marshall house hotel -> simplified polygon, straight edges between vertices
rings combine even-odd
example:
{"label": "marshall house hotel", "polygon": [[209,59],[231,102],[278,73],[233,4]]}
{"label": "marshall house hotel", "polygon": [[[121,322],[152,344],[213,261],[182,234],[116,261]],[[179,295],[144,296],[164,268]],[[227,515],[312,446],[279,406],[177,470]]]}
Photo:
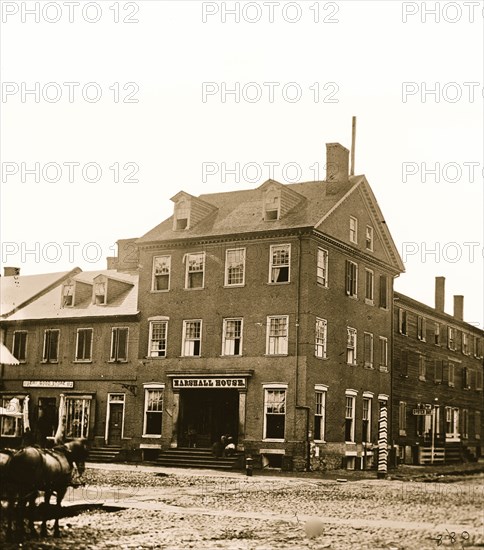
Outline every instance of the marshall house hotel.
{"label": "marshall house hotel", "polygon": [[[2,347],[15,356],[1,365],[1,405],[25,411],[22,417],[1,416],[1,444],[11,446],[19,445],[26,421],[39,441],[50,441],[63,415],[66,437],[86,436],[91,442],[93,455],[110,459],[158,459],[160,464],[180,463],[191,453],[200,455],[224,434],[233,435],[240,458],[251,456],[256,467],[292,469],[371,468],[377,463],[380,411],[389,409],[388,444],[407,462],[425,462],[430,451],[434,460],[444,460],[446,443],[457,444],[459,456],[476,457],[480,452],[482,407],[482,331],[465,323],[460,313],[451,316],[396,293],[394,303],[393,282],[405,269],[366,177],[353,175],[348,150],[338,143],[327,144],[327,180],[285,185],[270,179],[255,189],[193,196],[183,190],[173,197],[173,215],[140,238],[118,241],[118,258],[108,258],[108,270],[21,276],[10,267],[2,278]],[[440,413],[419,414],[429,406]],[[455,349],[448,348],[448,338],[454,337]]]}

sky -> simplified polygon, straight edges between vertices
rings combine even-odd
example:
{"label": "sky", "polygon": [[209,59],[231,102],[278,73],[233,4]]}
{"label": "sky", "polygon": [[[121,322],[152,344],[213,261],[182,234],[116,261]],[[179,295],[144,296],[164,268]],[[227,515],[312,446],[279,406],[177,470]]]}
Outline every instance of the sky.
{"label": "sky", "polygon": [[452,315],[453,294],[464,294],[464,320],[484,328],[483,267],[484,220],[483,171],[483,2],[315,1],[221,2],[154,0],[79,2],[1,2],[1,82],[1,216],[0,233],[2,266],[19,266],[23,275],[68,270],[77,266],[85,270],[104,269],[107,256],[115,255],[117,239],[141,236],[173,213],[170,199],[181,189],[193,195],[257,187],[270,177],[285,184],[324,178],[325,143],[337,141],[350,148],[352,115],[357,117],[355,174],[366,174],[407,270],[396,280],[395,289],[433,307],[435,276],[446,276],[446,311]]}

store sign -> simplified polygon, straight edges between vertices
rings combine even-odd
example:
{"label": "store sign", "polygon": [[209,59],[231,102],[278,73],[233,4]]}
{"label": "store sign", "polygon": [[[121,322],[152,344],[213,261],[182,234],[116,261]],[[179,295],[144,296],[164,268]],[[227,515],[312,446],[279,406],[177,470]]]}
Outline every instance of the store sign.
{"label": "store sign", "polygon": [[430,415],[432,414],[432,410],[431,409],[423,408],[415,408],[417,409],[413,409],[413,415],[419,416],[420,415]]}
{"label": "store sign", "polygon": [[173,378],[173,389],[190,388],[216,388],[220,389],[235,388],[239,389],[246,388],[246,378]]}
{"label": "store sign", "polygon": [[23,383],[23,387],[40,388],[74,388],[74,381],[47,381],[49,380],[34,381],[24,380]]}

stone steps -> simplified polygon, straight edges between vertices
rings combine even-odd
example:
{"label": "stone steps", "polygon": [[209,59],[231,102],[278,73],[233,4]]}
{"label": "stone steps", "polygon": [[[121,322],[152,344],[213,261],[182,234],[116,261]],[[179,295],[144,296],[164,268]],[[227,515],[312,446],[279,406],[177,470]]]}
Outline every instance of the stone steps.
{"label": "stone steps", "polygon": [[116,462],[118,458],[119,452],[121,451],[121,447],[115,446],[107,446],[103,447],[94,447],[90,449],[88,456],[88,462],[100,462],[105,463]]}
{"label": "stone steps", "polygon": [[157,465],[168,467],[191,468],[197,469],[200,468],[208,469],[229,470],[237,469],[238,463],[240,464],[241,454],[230,457],[223,457],[217,458],[213,456],[210,449],[188,448],[177,448],[166,450],[161,453],[156,461]]}

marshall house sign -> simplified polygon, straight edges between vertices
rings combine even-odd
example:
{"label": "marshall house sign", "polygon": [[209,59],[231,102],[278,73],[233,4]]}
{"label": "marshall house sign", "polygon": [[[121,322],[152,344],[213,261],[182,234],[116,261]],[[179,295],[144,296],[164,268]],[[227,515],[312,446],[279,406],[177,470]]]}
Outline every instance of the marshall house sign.
{"label": "marshall house sign", "polygon": [[173,378],[173,389],[190,388],[226,388],[246,389],[246,382],[245,378]]}

